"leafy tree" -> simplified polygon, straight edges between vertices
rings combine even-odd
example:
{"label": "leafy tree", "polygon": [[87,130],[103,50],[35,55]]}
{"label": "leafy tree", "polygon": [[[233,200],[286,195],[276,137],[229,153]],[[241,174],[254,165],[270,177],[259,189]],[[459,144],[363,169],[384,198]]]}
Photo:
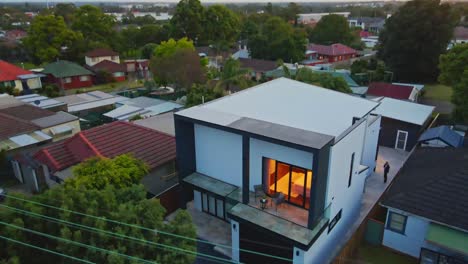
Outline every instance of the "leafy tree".
{"label": "leafy tree", "polygon": [[186,107],[189,107],[201,104],[221,97],[224,95],[223,90],[218,87],[210,87],[206,85],[194,85],[189,91],[187,95]]}
{"label": "leafy tree", "polygon": [[328,45],[336,43],[341,43],[347,45],[351,44],[356,38],[356,37],[350,29],[348,22],[346,18],[342,16],[334,14],[330,14],[332,15],[327,15],[321,18],[312,32],[312,34],[310,37],[311,42],[319,44],[323,44]]}
{"label": "leafy tree", "polygon": [[96,42],[101,43],[105,43],[110,46],[115,47],[116,43],[115,44],[116,33],[113,28],[116,23],[115,18],[112,16],[104,14],[99,8],[91,5],[84,5],[77,9],[74,15],[74,20],[72,25],[72,29],[76,31],[81,32],[85,40],[89,43]]}
{"label": "leafy tree", "polygon": [[179,38],[186,37],[192,40],[197,41],[197,39],[201,37],[203,30],[203,22],[205,19],[205,11],[199,0],[181,0],[177,5],[173,16],[170,21],[172,29],[172,37]]}
{"label": "leafy tree", "polygon": [[250,74],[249,70],[241,68],[240,61],[230,58],[225,61],[222,71],[220,75],[220,80],[218,84],[223,87],[229,92],[231,85],[235,85],[246,89],[249,85],[250,81],[248,77]]}
{"label": "leafy tree", "polygon": [[188,49],[187,50],[195,51],[195,48],[192,41],[186,38],[182,38],[178,40],[175,40],[171,38],[167,41],[165,41],[161,42],[159,46],[156,49],[154,53],[155,57],[163,58],[173,56],[176,52],[176,51]]}
{"label": "leafy tree", "polygon": [[[119,188],[109,185],[100,190],[65,185],[53,188],[42,194],[31,197],[13,194],[27,200],[32,200],[35,204],[12,199],[6,199],[6,205],[23,210],[82,225],[66,225],[62,222],[52,221],[26,214],[19,214],[14,211],[1,208],[0,213],[1,221],[54,236],[144,259],[158,263],[177,263],[186,264],[193,263],[195,256],[174,250],[164,250],[148,243],[159,243],[183,250],[196,251],[196,246],[194,241],[174,237],[127,226],[105,221],[106,218],[132,225],[136,225],[189,238],[196,238],[196,233],[189,214],[185,211],[180,211],[173,221],[163,222],[165,211],[157,199],[146,199],[146,191],[142,185],[133,185],[123,188]],[[86,248],[32,234],[13,227],[0,226],[0,233],[13,239],[36,245],[65,254],[97,263],[135,263],[123,257]],[[66,263],[65,259],[51,254],[26,247],[21,247],[1,239],[0,245],[4,250],[0,250],[0,258],[11,263]],[[100,219],[41,206],[37,203],[42,203],[102,218]],[[149,242],[143,243],[121,236],[132,237]],[[101,231],[84,229],[82,226],[87,226]]]}
{"label": "leafy tree", "polygon": [[253,58],[272,60],[282,59],[283,61],[290,62],[296,62],[302,60],[305,52],[306,38],[305,32],[300,29],[295,29],[289,24],[280,18],[278,17],[268,17],[264,23],[258,26],[257,30],[254,30],[254,34],[250,36],[248,40],[250,53]]}
{"label": "leafy tree", "polygon": [[154,43],[148,43],[141,48],[141,52],[142,58],[149,59],[151,59],[152,56],[155,51],[155,50],[158,45]]}
{"label": "leafy tree", "polygon": [[320,73],[314,72],[310,69],[305,67],[299,69],[296,74],[295,79],[299,81],[315,85],[337,91],[345,93],[350,93],[353,91],[349,87],[347,83],[343,78],[339,77],[335,77],[328,73]]}
{"label": "leafy tree", "polygon": [[441,4],[439,0],[414,0],[406,3],[394,14],[387,21],[383,31],[380,36],[381,44],[378,53],[385,63],[395,74],[396,79],[403,81],[417,82],[426,81],[434,81],[438,75],[437,65],[438,65],[439,56],[446,51],[447,45],[452,37],[454,27],[456,23],[457,19],[452,11],[449,4]]}
{"label": "leafy tree", "polygon": [[300,6],[293,2],[290,2],[287,7],[283,9],[282,13],[282,17],[288,22],[292,21],[294,24],[295,25],[297,26],[298,14],[299,14],[301,9]]}
{"label": "leafy tree", "polygon": [[53,11],[55,16],[61,16],[63,17],[65,22],[67,25],[71,25],[73,21],[74,17],[74,12],[76,11],[76,7],[74,4],[70,3],[60,3],[56,4]]}
{"label": "leafy tree", "polygon": [[26,48],[33,56],[34,62],[38,64],[41,63],[50,62],[62,56],[61,52],[63,48],[72,46],[74,42],[82,40],[82,35],[67,28],[63,18],[51,15],[44,16],[38,15],[34,20],[28,32],[28,36],[23,41]]}
{"label": "leafy tree", "polygon": [[205,13],[204,32],[203,40],[206,42],[211,44],[216,43],[216,44],[223,43],[227,45],[234,43],[237,39],[240,32],[240,20],[237,14],[236,14],[229,9],[223,5],[212,5],[207,9]]}
{"label": "leafy tree", "polygon": [[158,25],[143,25],[142,27],[141,25],[139,32],[136,37],[136,43],[138,47],[141,47],[149,43],[156,43],[156,44],[168,39],[168,33],[166,28]]}
{"label": "leafy tree", "polygon": [[357,60],[353,62],[351,66],[351,74],[353,75],[359,73],[363,73],[367,72],[368,68],[368,62],[365,60]]}
{"label": "leafy tree", "polygon": [[82,186],[88,189],[92,188],[95,189],[103,189],[110,184],[117,188],[122,188],[127,187],[133,184],[138,184],[142,177],[148,173],[148,167],[143,162],[128,155],[121,155],[112,159],[97,157],[91,158],[73,167],[73,177],[65,182],[65,185],[77,187]]}
{"label": "leafy tree", "polygon": [[48,97],[52,98],[60,96],[60,89],[58,85],[54,84],[48,84],[43,86],[41,93],[46,95]]}
{"label": "leafy tree", "polygon": [[452,101],[456,105],[454,116],[457,121],[468,122],[468,44],[459,44],[452,48],[447,54],[441,55],[439,64],[440,74],[438,79],[441,83],[452,86],[454,90]]}

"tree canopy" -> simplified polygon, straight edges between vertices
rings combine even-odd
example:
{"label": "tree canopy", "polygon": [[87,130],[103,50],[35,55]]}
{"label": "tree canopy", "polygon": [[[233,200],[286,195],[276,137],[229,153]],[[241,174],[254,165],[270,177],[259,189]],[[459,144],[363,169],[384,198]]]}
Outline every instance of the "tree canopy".
{"label": "tree canopy", "polygon": [[329,44],[340,43],[347,45],[350,45],[356,38],[349,26],[348,22],[346,18],[340,15],[335,14],[332,14],[322,17],[314,29],[312,30],[310,38],[311,42],[318,44],[331,45]]}
{"label": "tree canopy", "polygon": [[205,18],[205,12],[204,8],[201,4],[200,0],[181,0],[177,5],[173,16],[171,20],[172,34],[173,37],[178,38],[186,37],[192,40],[196,41],[202,36],[203,30],[203,22]]}
{"label": "tree canopy", "polygon": [[212,87],[205,84],[201,84],[203,85],[194,85],[190,90],[187,95],[186,107],[189,107],[197,105],[222,97],[224,94],[223,90],[219,87]]}
{"label": "tree canopy", "polygon": [[453,47],[447,54],[441,55],[439,64],[440,74],[438,79],[441,83],[452,86],[454,91],[452,98],[452,102],[456,105],[454,116],[457,121],[468,122],[468,44],[460,44]]}
{"label": "tree canopy", "polygon": [[[172,233],[176,235],[194,239],[196,235],[190,216],[186,211],[179,212],[173,221],[163,222],[165,211],[157,199],[146,199],[146,193],[142,185],[133,185],[123,188],[115,188],[111,184],[100,190],[82,187],[60,186],[51,189],[42,194],[29,197],[11,194],[21,199],[32,200],[35,204],[11,198],[6,198],[5,205],[26,212],[21,214],[4,207],[0,208],[0,221],[7,223],[11,226],[0,224],[0,234],[6,237],[78,258],[98,263],[135,263],[135,261],[114,253],[122,254],[159,263],[173,263],[188,264],[194,262],[194,255],[183,254],[178,250],[170,250],[155,246],[149,243],[160,243],[177,249],[195,252],[196,248],[194,241],[174,237],[129,226],[136,225],[151,229]],[[2,239],[0,243],[0,259],[9,260],[17,260],[21,263],[39,264],[44,263],[68,263],[70,260],[41,251],[9,242]],[[64,211],[43,206],[37,203],[50,205],[68,210]],[[129,224],[123,225],[104,220],[109,219]],[[67,241],[72,241],[86,245],[87,247],[74,244]],[[33,233],[19,228],[29,229],[39,233]],[[82,213],[87,215],[75,214],[70,211]],[[107,250],[106,252],[101,251],[96,248]],[[55,237],[46,237],[42,234]],[[48,217],[44,219],[41,215]]]}
{"label": "tree canopy", "polygon": [[296,73],[295,78],[296,80],[310,84],[316,85],[321,87],[345,93],[350,93],[353,91],[349,87],[347,83],[343,78],[339,77],[335,77],[328,73],[319,73],[312,70],[304,67],[299,69]]}
{"label": "tree canopy", "polygon": [[93,157],[73,167],[73,178],[66,181],[66,185],[78,187],[79,185],[89,189],[91,188],[96,189],[104,189],[107,185],[112,185],[116,188],[123,188],[134,184],[138,184],[144,175],[148,174],[148,167],[141,161],[129,155],[121,155],[111,159],[99,157]]}
{"label": "tree canopy", "polygon": [[223,44],[226,46],[236,41],[239,35],[241,26],[239,16],[223,5],[212,5],[206,10],[205,14],[203,31],[204,31],[203,41],[207,43],[214,44]]}
{"label": "tree canopy", "polygon": [[69,29],[65,23],[62,16],[47,15],[45,16],[38,16],[34,19],[28,32],[28,36],[23,41],[26,48],[33,56],[35,63],[42,63],[54,61],[54,60],[63,56],[62,51],[65,48],[71,47],[74,43],[82,39],[82,35]]}
{"label": "tree canopy", "polygon": [[113,27],[116,23],[115,18],[112,16],[104,14],[100,8],[90,5],[84,5],[77,9],[75,13],[72,25],[72,29],[76,31],[81,32],[84,38],[88,42],[93,42],[104,43],[108,45],[113,47],[116,43],[114,42],[115,38],[115,31]]}
{"label": "tree canopy", "polygon": [[245,77],[250,74],[249,70],[241,68],[240,61],[230,58],[225,61],[222,72],[221,70],[219,81],[218,86],[224,87],[228,92],[233,84],[243,89],[248,87],[250,83],[249,77]]}
{"label": "tree canopy", "polygon": [[387,20],[383,31],[380,36],[380,44],[378,54],[385,62],[385,63],[395,74],[396,80],[412,82],[431,81],[437,80],[438,72],[437,66],[439,61],[439,56],[445,52],[448,44],[453,35],[453,30],[456,23],[457,19],[451,9],[449,4],[441,4],[439,0],[414,0],[406,3],[398,9],[398,11]]}

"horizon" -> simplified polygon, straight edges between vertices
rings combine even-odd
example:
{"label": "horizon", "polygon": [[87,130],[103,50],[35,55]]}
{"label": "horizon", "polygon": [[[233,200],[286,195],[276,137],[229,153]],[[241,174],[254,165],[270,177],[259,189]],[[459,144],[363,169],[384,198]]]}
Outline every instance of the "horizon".
{"label": "horizon", "polygon": [[[237,3],[269,3],[267,2],[276,3],[287,3],[291,2],[300,3],[355,3],[390,2],[403,2],[408,0],[293,0],[295,1],[287,0],[199,0],[203,3],[216,3],[216,2],[225,4],[234,2]],[[45,2],[54,3],[130,3],[177,3],[181,0],[77,0],[37,0],[18,1],[14,0],[0,0],[0,3],[8,3],[12,4],[14,3],[18,4],[25,3],[47,3]]]}

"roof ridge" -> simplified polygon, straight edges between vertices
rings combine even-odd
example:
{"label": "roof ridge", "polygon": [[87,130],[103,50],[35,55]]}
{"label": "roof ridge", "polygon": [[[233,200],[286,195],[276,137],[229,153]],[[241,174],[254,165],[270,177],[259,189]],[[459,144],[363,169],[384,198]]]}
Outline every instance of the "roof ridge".
{"label": "roof ridge", "polygon": [[82,132],[79,132],[78,135],[78,137],[82,139],[88,146],[96,155],[97,156],[103,156],[97,148],[86,138]]}
{"label": "roof ridge", "polygon": [[[141,125],[136,124],[132,122],[122,121],[115,121],[115,123],[125,124],[125,125],[137,127],[141,129],[146,131],[151,132],[158,134],[159,134],[173,138],[175,138],[175,137],[167,133],[160,131],[155,130]],[[111,122],[110,124],[112,124]]]}

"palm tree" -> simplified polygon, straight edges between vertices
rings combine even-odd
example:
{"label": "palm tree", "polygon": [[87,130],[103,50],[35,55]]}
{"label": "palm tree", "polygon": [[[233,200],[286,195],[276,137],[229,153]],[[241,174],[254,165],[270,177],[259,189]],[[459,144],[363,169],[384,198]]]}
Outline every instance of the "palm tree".
{"label": "palm tree", "polygon": [[240,61],[230,58],[224,63],[223,69],[220,75],[220,79],[217,85],[224,87],[228,92],[232,85],[236,85],[243,89],[249,86],[250,80],[250,70],[241,68]]}

